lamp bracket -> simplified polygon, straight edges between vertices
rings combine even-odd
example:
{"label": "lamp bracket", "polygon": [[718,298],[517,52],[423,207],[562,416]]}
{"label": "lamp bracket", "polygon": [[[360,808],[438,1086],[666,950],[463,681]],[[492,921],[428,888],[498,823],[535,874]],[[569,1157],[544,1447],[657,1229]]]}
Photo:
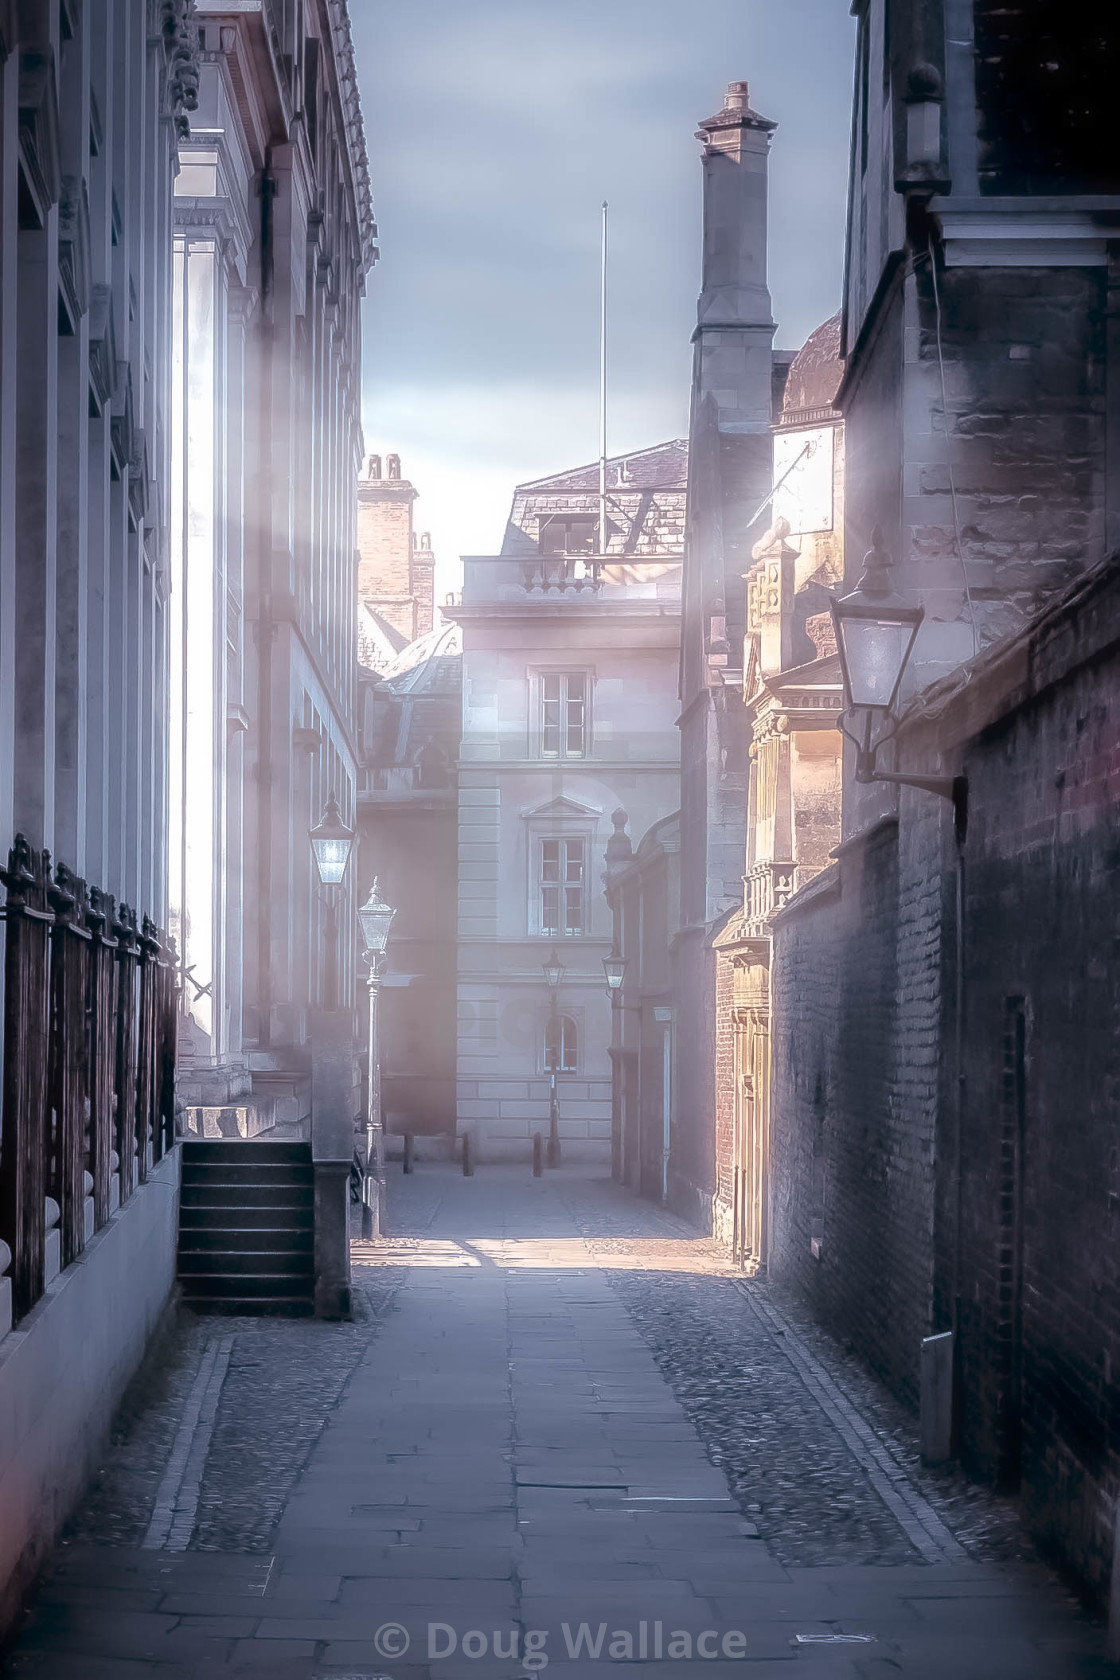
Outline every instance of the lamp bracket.
{"label": "lamp bracket", "polygon": [[948,800],[953,805],[957,844],[963,844],[967,832],[968,810],[968,779],[965,775],[934,777],[876,770],[873,754],[869,763],[857,764],[856,781],[864,784],[878,782],[918,788]]}

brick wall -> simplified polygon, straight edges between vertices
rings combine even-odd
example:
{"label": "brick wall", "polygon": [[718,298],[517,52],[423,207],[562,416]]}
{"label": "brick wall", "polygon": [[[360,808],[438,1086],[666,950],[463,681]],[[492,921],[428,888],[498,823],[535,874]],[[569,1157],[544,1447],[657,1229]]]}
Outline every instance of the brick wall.
{"label": "brick wall", "polygon": [[[938,742],[949,764],[958,756],[969,780],[969,828],[958,865],[948,802],[918,791],[902,791],[897,822],[884,821],[853,841],[777,920],[773,959],[772,1264],[905,1400],[915,1403],[920,1336],[958,1323],[959,1447],[970,1470],[1020,1493],[1031,1527],[1093,1593],[1107,1592],[1120,1462],[1120,1056],[1115,1025],[1120,1003],[1120,559],[1090,575],[976,671],[901,741],[907,767],[931,767]],[[957,879],[962,931],[958,982]]]}
{"label": "brick wall", "polygon": [[1059,614],[1030,653],[1029,697],[971,743],[964,758],[972,795],[965,871],[964,1015],[965,1123],[963,1127],[960,1356],[963,1375],[962,1450],[973,1469],[1012,1486],[1020,1474],[1024,1507],[1035,1531],[1101,1596],[1107,1591],[1120,1463],[1120,1059],[1116,1030],[1120,999],[1120,563],[1101,587],[1082,592],[1073,610]]}
{"label": "brick wall", "polygon": [[[358,584],[359,598],[411,642],[421,631],[414,566],[412,505],[415,494],[408,482],[398,480],[375,484],[363,480],[359,485],[357,536],[359,553]],[[428,572],[421,592],[430,599],[431,577]]]}
{"label": "brick wall", "polygon": [[897,1394],[916,1401],[920,1339],[930,1328],[933,1262],[933,1132],[936,1110],[941,955],[938,934],[940,874],[927,867],[940,842],[937,827],[919,820],[900,843],[899,825],[887,821],[852,846],[777,925],[773,958],[772,1271],[801,1290],[838,1333],[852,1342]]}

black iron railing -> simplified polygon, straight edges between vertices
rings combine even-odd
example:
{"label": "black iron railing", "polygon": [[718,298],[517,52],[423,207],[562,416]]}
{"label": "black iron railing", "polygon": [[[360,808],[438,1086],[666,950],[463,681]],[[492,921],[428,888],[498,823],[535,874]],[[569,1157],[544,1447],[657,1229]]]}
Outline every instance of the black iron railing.
{"label": "black iron railing", "polygon": [[175,1142],[174,1093],[177,1005],[174,951],[152,922],[79,878],[18,835],[0,876],[6,889],[3,1058],[0,1130],[0,1240],[10,1248],[13,1321],[23,1317],[45,1292],[48,1227],[58,1221],[62,1267],[81,1254],[90,1232],[102,1226]]}

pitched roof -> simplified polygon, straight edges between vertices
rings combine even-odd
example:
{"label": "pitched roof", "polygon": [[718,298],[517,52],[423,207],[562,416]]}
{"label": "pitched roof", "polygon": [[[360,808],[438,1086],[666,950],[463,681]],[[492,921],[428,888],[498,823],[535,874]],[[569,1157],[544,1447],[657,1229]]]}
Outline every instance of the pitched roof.
{"label": "pitched roof", "polygon": [[380,674],[384,683],[399,695],[444,695],[457,693],[461,682],[462,648],[462,633],[459,624],[441,625],[407,645]]}
{"label": "pitched roof", "polygon": [[388,666],[393,662],[407,645],[405,637],[389,621],[360,601],[357,612],[357,656],[359,665],[368,670],[383,674]]}
{"label": "pitched roof", "polygon": [[839,312],[811,333],[792,361],[785,385],[781,420],[783,424],[795,424],[798,419],[832,409],[843,371],[841,355],[841,316]]}
{"label": "pitched roof", "polygon": [[[685,491],[687,487],[688,439],[678,439],[638,451],[607,458],[607,486],[609,490],[646,489]],[[598,491],[600,463],[595,462],[517,486],[515,495],[561,491]]]}

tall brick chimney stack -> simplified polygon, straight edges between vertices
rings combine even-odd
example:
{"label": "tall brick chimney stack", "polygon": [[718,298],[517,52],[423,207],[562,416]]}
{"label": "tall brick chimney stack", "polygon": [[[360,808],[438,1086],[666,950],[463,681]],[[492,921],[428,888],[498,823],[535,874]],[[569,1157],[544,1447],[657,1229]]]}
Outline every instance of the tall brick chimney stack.
{"label": "tall brick chimney stack", "polygon": [[418,492],[402,474],[400,456],[394,453],[385,456],[383,476],[381,456],[369,455],[366,474],[358,481],[358,584],[360,601],[408,643],[434,628],[434,557],[429,536],[418,537],[413,528],[413,508]]}

